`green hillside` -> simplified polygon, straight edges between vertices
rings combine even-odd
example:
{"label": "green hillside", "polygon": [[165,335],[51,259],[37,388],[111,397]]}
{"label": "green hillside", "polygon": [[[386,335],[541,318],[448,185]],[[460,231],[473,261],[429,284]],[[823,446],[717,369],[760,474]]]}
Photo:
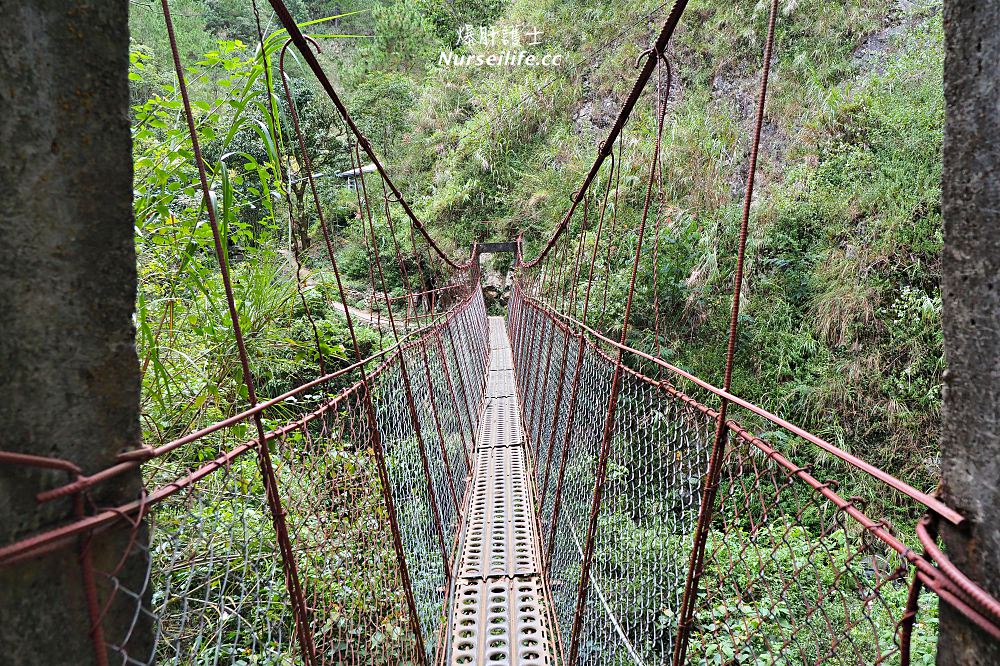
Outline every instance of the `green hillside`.
{"label": "green hillside", "polygon": [[[734,391],[929,490],[935,486],[942,360],[939,290],[942,30],[938,3],[782,1],[752,221]],[[340,2],[300,0],[289,7],[302,20],[359,12],[320,24],[323,63],[417,212],[452,254],[463,257],[474,240],[505,240],[523,231],[531,257],[559,221],[635,77],[634,62],[658,31],[669,4],[518,0],[514,2]],[[698,1],[690,4],[668,55],[674,76],[662,153],[665,215],[659,231],[654,308],[652,237],[647,240],[631,342],[711,381],[720,382],[739,216],[768,4],[744,1],[730,6]],[[307,274],[325,276],[327,266],[315,212],[301,180],[286,202],[281,183],[302,176],[276,71],[280,141],[264,141],[268,127],[255,17],[246,4],[224,0],[181,0],[174,7],[182,55],[191,70],[206,148],[217,184],[227,183],[234,245],[238,248],[245,295],[262,317],[249,321],[261,370],[274,391],[317,371],[312,337],[320,335],[331,356],[345,356],[342,320],[325,306],[329,281],[305,278],[305,295],[298,297],[289,258],[289,225],[297,224]],[[167,46],[157,5],[134,4],[132,20],[136,115],[137,210],[143,278],[140,341],[154,359],[144,378],[160,406],[147,405],[161,438],[215,412],[228,412],[239,398],[234,367],[222,378],[207,371],[227,344],[221,320],[205,326],[219,288],[199,254],[168,240],[191,231],[194,244],[207,242],[206,230],[197,224],[196,179],[186,156]],[[290,55],[287,68],[338,253],[360,305],[369,275],[353,194],[334,173],[351,167],[346,133],[310,74]],[[608,331],[619,325],[655,126],[655,91],[650,86],[625,131],[617,253],[599,259],[598,280],[609,284],[605,307],[592,309],[593,323]],[[441,64],[442,54],[490,55],[515,27],[530,53],[562,56],[559,66],[514,67]],[[183,361],[153,342],[158,322],[169,316],[173,334],[204,351]],[[265,35],[278,26],[266,2],[258,8]],[[162,417],[180,402],[191,404],[184,419]],[[319,324],[317,334],[308,323],[305,305]],[[402,279],[393,273],[389,282],[402,294]],[[293,323],[275,321],[267,304]],[[408,263],[421,262],[403,242]]]}

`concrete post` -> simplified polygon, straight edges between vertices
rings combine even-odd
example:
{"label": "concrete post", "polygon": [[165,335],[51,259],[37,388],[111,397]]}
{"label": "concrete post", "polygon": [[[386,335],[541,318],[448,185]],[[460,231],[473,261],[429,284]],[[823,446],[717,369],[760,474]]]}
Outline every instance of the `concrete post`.
{"label": "concrete post", "polygon": [[[944,500],[972,521],[969,530],[942,529],[949,556],[966,573],[994,595],[1000,597],[1000,3],[993,0],[945,0],[944,18],[946,35],[945,84],[946,110],[942,191],[945,240],[942,273],[945,349],[948,366],[945,378],[942,454]],[[1000,647],[942,602],[938,664],[953,666],[1000,664]]]}
{"label": "concrete post", "polygon": [[[28,3],[0,0],[0,321],[0,450],[67,459],[89,474],[108,467],[118,453],[139,444],[139,378],[133,320],[137,273],[133,241],[131,141],[128,120],[128,0],[36,0]],[[56,551],[0,568],[0,662],[23,665],[91,664],[105,661],[89,637],[91,627],[79,556],[80,543],[75,541]],[[70,481],[66,473],[0,464],[0,547],[73,519],[73,498],[38,505],[35,494]],[[147,566],[144,528],[130,549],[129,530],[117,529],[94,538],[90,548],[102,610],[108,599],[108,574],[124,563],[117,576],[125,587],[142,597]],[[139,600],[119,590],[101,624],[107,643],[121,643],[128,627],[133,627],[128,652],[141,659],[149,658],[150,634],[148,615],[136,614]],[[86,506],[112,507],[139,497],[141,480],[137,470],[94,488]]]}

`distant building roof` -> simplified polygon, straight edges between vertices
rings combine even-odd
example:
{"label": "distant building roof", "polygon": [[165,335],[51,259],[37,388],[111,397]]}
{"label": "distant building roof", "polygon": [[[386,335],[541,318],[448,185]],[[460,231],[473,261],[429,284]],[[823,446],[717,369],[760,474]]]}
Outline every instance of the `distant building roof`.
{"label": "distant building roof", "polygon": [[359,168],[344,171],[336,173],[336,176],[343,178],[355,177],[361,174],[368,174],[376,171],[375,164],[370,163]]}

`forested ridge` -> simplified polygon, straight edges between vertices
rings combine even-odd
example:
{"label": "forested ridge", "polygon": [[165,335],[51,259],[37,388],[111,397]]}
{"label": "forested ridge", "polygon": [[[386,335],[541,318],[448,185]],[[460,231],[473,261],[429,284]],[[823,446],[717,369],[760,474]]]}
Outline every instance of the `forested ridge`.
{"label": "forested ridge", "polygon": [[[733,391],[929,492],[936,486],[943,359],[939,281],[941,245],[942,29],[939,2],[782,0],[751,224]],[[287,6],[321,46],[320,61],[416,212],[451,256],[465,257],[473,241],[506,240],[524,232],[525,254],[533,258],[558,223],[633,82],[634,63],[656,36],[670,3],[528,0],[472,2],[295,0]],[[273,396],[353,359],[305,173],[277,66],[285,35],[266,1],[178,0],[170,4],[234,279],[236,297],[260,395]],[[673,73],[661,156],[663,192],[655,234],[645,242],[629,342],[713,383],[721,384],[739,223],[768,2],[718,3],[691,1],[667,55]],[[246,399],[159,4],[142,0],[131,5],[131,44],[136,231],[140,276],[137,318],[145,443],[156,446],[240,410]],[[354,168],[348,132],[293,48],[285,57],[289,87],[303,130],[335,251],[354,304],[367,310],[372,276],[357,193],[337,174]],[[656,127],[657,86],[648,87],[624,131],[611,251],[598,253],[591,326],[613,334],[620,325]],[[485,67],[442,63],[442,54],[488,54],[504,49],[475,38],[481,28],[501,35],[513,26],[534,37],[528,53],[562,55],[559,66]],[[428,288],[444,282],[444,271],[396,228],[406,266],[428,277]],[[408,290],[390,242],[377,243],[394,297]],[[376,329],[361,328],[365,354],[391,341]],[[860,480],[858,501],[892,502]],[[496,259],[486,277],[501,285],[510,259]],[[398,640],[402,629],[388,622],[378,640]],[[375,210],[376,236],[389,235],[383,210]],[[869,630],[891,636],[888,616]],[[569,234],[594,234],[574,218]],[[490,307],[503,313],[503,287]],[[917,645],[934,637],[921,626]],[[765,435],[792,448],[779,431]],[[779,556],[796,558],[794,542]],[[603,173],[590,192],[603,191]]]}

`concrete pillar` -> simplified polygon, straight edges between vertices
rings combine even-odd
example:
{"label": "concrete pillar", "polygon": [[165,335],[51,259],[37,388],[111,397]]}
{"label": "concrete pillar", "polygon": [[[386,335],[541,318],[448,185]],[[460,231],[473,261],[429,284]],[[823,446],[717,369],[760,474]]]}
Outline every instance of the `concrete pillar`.
{"label": "concrete pillar", "polygon": [[[0,0],[0,371],[0,450],[72,460],[88,475],[111,465],[117,453],[139,444],[139,377],[133,323],[137,273],[133,240],[131,140],[128,119],[128,0]],[[78,555],[77,541],[59,550],[0,569],[0,662],[23,665],[91,664],[101,661],[88,635],[91,630]],[[68,482],[66,473],[0,464],[0,547],[73,519],[72,498],[38,505],[35,494]],[[118,578],[131,591],[141,592],[146,571],[145,530],[130,549],[127,531],[118,529],[97,537],[91,546],[102,608],[108,599],[107,576],[125,557]],[[135,627],[129,651],[140,659],[149,657],[149,616],[133,617],[139,603],[127,593],[117,593],[102,626],[108,643],[121,642],[127,627]],[[110,508],[139,497],[141,478],[135,470],[93,489],[92,505]]]}
{"label": "concrete pillar", "polygon": [[[942,475],[945,501],[971,519],[969,530],[942,529],[951,559],[966,573],[995,596],[1000,597],[1000,3],[995,0],[945,0],[944,16],[946,37],[945,82],[946,110],[942,190],[945,242],[942,271],[945,349],[947,361],[943,414]],[[1000,664],[1000,647],[942,602],[938,664],[952,666]]]}

